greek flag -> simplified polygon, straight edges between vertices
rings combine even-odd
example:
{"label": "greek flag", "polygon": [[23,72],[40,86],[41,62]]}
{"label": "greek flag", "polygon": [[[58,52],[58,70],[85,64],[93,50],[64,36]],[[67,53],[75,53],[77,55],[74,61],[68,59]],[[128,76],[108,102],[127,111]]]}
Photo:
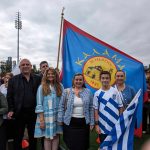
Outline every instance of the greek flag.
{"label": "greek flag", "polygon": [[99,110],[99,125],[102,133],[109,134],[112,129],[115,125],[116,121],[117,122],[119,118],[118,103],[113,99],[116,99],[115,95],[113,95],[113,98],[109,98],[109,100],[107,100],[104,98],[103,98],[105,94],[104,90],[103,92],[102,90],[99,95],[98,97],[97,95],[99,106],[101,105],[102,108],[103,106],[103,111]]}
{"label": "greek flag", "polygon": [[135,96],[129,105],[123,113],[119,118],[117,122],[114,127],[113,127],[111,131],[106,138],[101,144],[100,146],[100,150],[133,150],[133,146],[134,130],[136,119],[136,112],[138,104],[138,100],[141,93],[141,89],[140,89]]}

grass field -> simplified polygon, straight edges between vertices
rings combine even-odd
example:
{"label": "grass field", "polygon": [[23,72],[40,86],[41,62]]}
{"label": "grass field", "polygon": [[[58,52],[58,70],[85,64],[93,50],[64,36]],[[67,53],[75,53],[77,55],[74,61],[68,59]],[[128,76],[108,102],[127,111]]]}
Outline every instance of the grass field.
{"label": "grass field", "polygon": [[[145,134],[141,137],[143,138],[136,138],[135,136],[134,141],[134,150],[141,150],[141,147],[146,140],[150,138],[150,134]],[[97,150],[98,148],[98,143],[97,145],[96,140],[97,136],[95,132],[91,132],[90,137],[90,146],[89,150]],[[65,145],[62,139],[62,136],[61,138],[61,144],[65,149]]]}
{"label": "grass field", "polygon": [[[143,138],[136,138],[135,136],[134,141],[134,150],[141,150],[142,145],[143,145],[146,140],[150,139],[150,132],[149,134],[145,134],[141,137]],[[96,142],[97,134],[93,131],[92,133],[91,131],[90,138],[90,146],[89,150],[97,150],[99,146]],[[60,142],[61,148],[62,146],[64,150],[67,150],[65,144],[64,144],[62,136],[61,135]],[[37,149],[37,150],[41,150],[41,146],[40,142],[38,142]]]}
{"label": "grass field", "polygon": [[[141,147],[146,140],[149,139],[150,139],[150,134],[144,134],[142,138],[135,138],[134,141],[134,150],[141,150]],[[98,148],[98,144],[96,142],[96,138],[97,136],[95,132],[92,132],[90,136],[90,146],[89,150],[97,150]],[[62,137],[61,135],[61,139],[60,143],[64,150],[66,150],[66,148],[62,138]],[[42,148],[41,147],[41,143],[39,139],[38,138],[37,150],[41,150]],[[12,150],[12,145],[11,143],[9,150]],[[29,149],[24,149],[27,150]]]}

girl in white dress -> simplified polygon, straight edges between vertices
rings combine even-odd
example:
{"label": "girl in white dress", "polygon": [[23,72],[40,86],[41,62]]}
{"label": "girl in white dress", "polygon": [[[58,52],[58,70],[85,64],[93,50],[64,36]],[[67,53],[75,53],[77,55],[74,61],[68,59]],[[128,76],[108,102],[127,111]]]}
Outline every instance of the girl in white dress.
{"label": "girl in white dress", "polygon": [[59,139],[59,134],[62,133],[62,126],[58,125],[57,120],[58,109],[60,98],[61,97],[63,88],[60,82],[59,83],[59,78],[58,74],[55,70],[54,68],[51,68],[47,69],[43,77],[42,82],[38,89],[37,94],[37,104],[35,112],[37,113],[37,119],[35,127],[35,133],[34,135],[36,138],[45,137],[44,142],[44,146],[45,150],[56,150],[58,149]]}

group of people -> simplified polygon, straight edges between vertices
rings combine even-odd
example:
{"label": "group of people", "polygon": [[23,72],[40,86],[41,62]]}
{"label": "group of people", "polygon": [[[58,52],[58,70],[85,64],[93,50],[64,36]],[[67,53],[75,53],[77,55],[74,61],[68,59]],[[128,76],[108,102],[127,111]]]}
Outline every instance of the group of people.
{"label": "group of people", "polygon": [[[29,139],[29,150],[36,150],[36,138],[42,138],[43,149],[48,150],[58,150],[59,142],[59,135],[63,133],[63,139],[69,150],[87,150],[89,147],[89,140],[90,130],[95,129],[99,136],[101,142],[104,140],[111,130],[106,118],[109,117],[107,113],[105,113],[105,109],[109,109],[107,102],[112,101],[114,102],[114,106],[109,107],[117,107],[116,115],[121,114],[127,107],[135,95],[134,89],[130,86],[125,84],[125,72],[118,70],[115,75],[116,81],[115,87],[110,85],[111,75],[109,71],[102,71],[99,78],[102,86],[94,95],[92,93],[85,85],[83,74],[78,73],[73,76],[72,83],[72,87],[65,89],[64,88],[60,81],[58,70],[48,66],[48,62],[44,61],[40,63],[41,75],[35,75],[31,73],[32,66],[30,61],[27,59],[22,59],[19,66],[21,73],[13,77],[7,74],[3,84],[0,89],[0,150],[6,150],[6,125],[5,120],[14,120],[14,143],[14,150],[21,150],[21,144],[24,134],[25,128],[27,128]],[[113,122],[115,124],[114,119]]]}

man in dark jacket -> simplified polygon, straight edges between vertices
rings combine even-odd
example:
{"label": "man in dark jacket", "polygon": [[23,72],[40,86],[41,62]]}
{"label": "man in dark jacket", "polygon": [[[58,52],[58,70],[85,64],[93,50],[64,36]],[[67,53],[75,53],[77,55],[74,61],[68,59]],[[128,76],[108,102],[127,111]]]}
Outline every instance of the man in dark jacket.
{"label": "man in dark jacket", "polygon": [[32,66],[29,60],[27,59],[23,59],[20,63],[19,67],[21,72],[20,74],[15,76],[11,79],[10,80],[8,86],[7,98],[8,102],[8,107],[9,111],[8,114],[8,118],[15,118],[15,126],[14,145],[14,149],[17,150],[21,150],[21,142],[23,138],[25,127],[27,127],[29,138],[29,150],[35,150],[36,148],[36,141],[34,138],[34,132],[36,117],[35,111],[36,101],[36,95],[37,89],[40,83],[40,77],[32,74],[31,73]]}

